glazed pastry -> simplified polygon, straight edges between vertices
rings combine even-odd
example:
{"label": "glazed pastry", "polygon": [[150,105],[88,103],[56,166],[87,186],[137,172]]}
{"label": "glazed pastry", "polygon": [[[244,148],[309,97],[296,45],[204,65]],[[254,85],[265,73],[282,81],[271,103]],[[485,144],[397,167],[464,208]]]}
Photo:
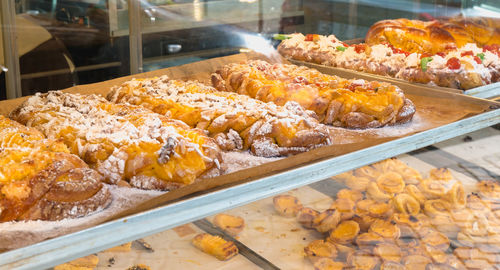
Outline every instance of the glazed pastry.
{"label": "glazed pastry", "polygon": [[450,242],[447,236],[435,230],[428,228],[426,228],[420,232],[421,234],[421,241],[422,243],[438,249],[444,251],[448,249]]}
{"label": "glazed pastry", "polygon": [[102,184],[102,176],[90,168],[80,159],[76,156],[71,154],[67,147],[59,141],[48,139],[40,132],[35,129],[26,127],[0,115],[0,222],[27,220],[59,220],[67,218],[74,218],[89,215],[108,206],[111,201],[111,196],[107,187]]}
{"label": "glazed pastry", "polygon": [[391,243],[379,243],[374,247],[373,252],[376,255],[380,257],[384,261],[389,261],[396,262],[396,263],[400,261],[402,257],[402,253],[399,246],[396,245]]}
{"label": "glazed pastry", "polygon": [[231,235],[234,236],[238,235],[243,229],[245,225],[244,219],[238,216],[234,216],[225,214],[217,214],[214,218],[214,225],[215,225]]}
{"label": "glazed pastry", "polygon": [[357,246],[361,249],[370,249],[377,245],[386,241],[383,237],[378,234],[371,232],[366,232],[368,233],[363,233],[361,234],[357,237],[355,242]]}
{"label": "glazed pastry", "polygon": [[435,169],[431,169],[429,173],[430,174],[430,178],[436,180],[449,181],[453,179],[453,176],[451,175],[451,171],[450,171],[446,168],[433,168]]}
{"label": "glazed pastry", "polygon": [[461,231],[461,227],[456,224],[454,220],[450,214],[446,213],[442,214],[436,215],[431,218],[431,224],[440,232],[444,234],[449,238],[456,238],[457,234],[457,233]]}
{"label": "glazed pastry", "polygon": [[332,260],[336,258],[337,254],[337,250],[335,246],[329,242],[322,240],[315,240],[307,245],[304,249],[304,251],[308,259],[314,264],[319,260],[323,258],[328,258]]}
{"label": "glazed pastry", "polygon": [[394,172],[399,174],[403,179],[406,184],[412,184],[417,185],[422,179],[420,173],[416,170],[410,167],[403,162],[396,158],[390,158],[373,164],[373,167],[384,173],[390,172]]}
{"label": "glazed pastry", "polygon": [[464,46],[469,43],[474,43],[480,46],[486,45],[499,44],[500,32],[497,28],[498,23],[491,26],[485,23],[484,20],[496,20],[493,18],[489,19],[485,18],[473,18],[455,17],[447,20],[439,21],[436,20],[427,22],[418,20],[399,19],[383,20],[376,23],[369,29],[365,39],[368,44],[375,44],[388,43],[399,49],[410,52],[424,52],[433,54]]}
{"label": "glazed pastry", "polygon": [[332,204],[329,208],[331,209],[335,209],[339,212],[341,216],[340,215],[341,220],[346,220],[351,219],[354,215],[355,214],[354,210],[355,206],[355,202],[349,199],[345,198],[337,198]]}
{"label": "glazed pastry", "polygon": [[304,108],[315,112],[322,123],[351,128],[371,128],[403,123],[410,121],[415,111],[413,103],[405,97],[401,89],[391,84],[374,81],[370,82],[362,80],[348,80],[335,76],[323,74],[316,70],[301,66],[278,64],[271,64],[264,61],[256,60],[241,64],[229,64],[219,69],[212,76],[212,83],[217,90],[239,93],[266,102],[273,102],[278,105],[283,106],[286,102],[293,101],[298,103]]}
{"label": "glazed pastry", "polygon": [[209,136],[214,138],[219,146],[224,150],[243,150],[250,149],[255,155],[268,157],[292,154],[301,152],[332,143],[327,128],[314,119],[312,113],[304,110],[296,103],[290,102],[280,106],[269,104],[241,95],[233,93],[219,92],[213,88],[194,81],[183,81],[171,80],[166,76],[157,78],[129,81],[113,88],[106,98],[115,103],[139,105],[155,112],[184,122],[190,126],[208,131]]}
{"label": "glazed pastry", "polygon": [[213,256],[222,261],[227,260],[237,255],[239,251],[235,244],[233,242],[225,240],[219,236],[214,236],[207,233],[202,233],[195,236],[192,240],[192,244],[202,251]]}
{"label": "glazed pastry", "polygon": [[353,172],[354,176],[359,177],[364,177],[370,180],[370,181],[374,181],[384,172],[377,169],[370,165],[367,165],[354,170]]}
{"label": "glazed pastry", "polygon": [[348,199],[354,202],[357,202],[363,199],[363,195],[360,191],[354,190],[344,189],[342,189],[338,191],[336,196],[340,199]]}
{"label": "glazed pastry", "polygon": [[380,267],[381,270],[403,270],[405,269],[403,265],[399,263],[390,261],[386,261],[385,263],[384,261]]}
{"label": "glazed pastry", "polygon": [[461,209],[465,207],[466,203],[466,194],[462,184],[460,182],[456,182],[446,194],[444,198],[450,202],[450,206],[454,209]]}
{"label": "glazed pastry", "polygon": [[395,239],[400,237],[400,231],[399,229],[396,225],[389,221],[385,220],[375,220],[370,227],[369,232],[372,232],[377,234],[387,239]]}
{"label": "glazed pastry", "polygon": [[372,223],[376,220],[378,219],[376,218],[366,214],[361,214],[363,215],[357,215],[353,216],[352,220],[358,223],[360,228],[360,232],[367,232]]}
{"label": "glazed pastry", "polygon": [[326,258],[322,258],[320,259],[314,263],[314,269],[317,270],[341,270],[344,268],[345,264],[341,262],[330,260],[332,259]]}
{"label": "glazed pastry", "polygon": [[404,192],[411,196],[418,201],[421,206],[423,206],[426,200],[426,197],[418,187],[414,185],[407,185],[405,186],[405,190]]}
{"label": "glazed pastry", "polygon": [[419,255],[411,255],[404,257],[402,260],[403,266],[404,264],[405,269],[412,270],[426,270],[426,266],[432,262],[431,259],[425,256]]}
{"label": "glazed pastry", "polygon": [[483,199],[488,200],[489,200],[496,203],[500,202],[500,185],[497,181],[491,180],[485,180],[477,182],[476,186],[479,194]]}
{"label": "glazed pastry", "polygon": [[315,63],[328,66],[343,68],[402,79],[407,81],[459,89],[469,89],[497,82],[500,80],[500,45],[488,45],[481,47],[473,43],[469,43],[459,48],[450,48],[449,50],[430,53],[424,52],[408,52],[387,43],[369,44],[355,44],[349,45],[340,41],[333,35],[328,36],[316,35],[304,35],[296,33],[287,35],[288,39],[283,40],[278,47],[280,54],[290,59]]}
{"label": "glazed pastry", "polygon": [[331,232],[329,237],[330,241],[337,243],[344,244],[351,243],[355,239],[359,232],[360,231],[359,224],[354,221],[343,221]]}
{"label": "glazed pastry", "polygon": [[217,169],[220,162],[220,151],[213,139],[205,136],[201,130],[191,129],[184,123],[161,116],[137,106],[111,104],[97,95],[85,96],[60,92],[50,92],[46,94],[38,94],[28,99],[19,107],[11,113],[11,117],[29,126],[34,127],[43,132],[47,137],[61,140],[67,145],[71,152],[77,155],[103,175],[107,182],[115,184],[123,180],[128,182],[134,187],[145,189],[169,190],[193,183],[196,179],[213,168]]}
{"label": "glazed pastry", "polygon": [[424,207],[424,213],[428,216],[432,218],[438,215],[448,215],[451,209],[451,207],[450,203],[444,200],[438,199],[434,200],[429,200],[425,202]]}
{"label": "glazed pastry", "polygon": [[354,269],[361,269],[365,270],[376,269],[380,264],[380,259],[377,257],[373,255],[368,251],[362,250],[358,250],[348,256],[347,261],[350,266],[354,267]]}
{"label": "glazed pastry", "polygon": [[404,183],[403,179],[400,174],[393,172],[386,172],[378,177],[376,181],[376,182],[378,186],[383,192],[392,194],[399,193],[403,192],[405,185],[405,181]]}
{"label": "glazed pastry", "polygon": [[315,225],[313,220],[316,220],[319,215],[319,212],[315,210],[308,207],[302,207],[298,212],[296,216],[298,223],[302,225],[305,228],[309,229],[313,229]]}
{"label": "glazed pastry", "polygon": [[419,188],[427,199],[437,199],[441,198],[445,196],[449,188],[447,184],[443,181],[439,181],[429,178],[424,180],[418,185]]}
{"label": "glazed pastry", "polygon": [[318,232],[323,233],[328,232],[336,228],[338,224],[341,220],[341,213],[335,209],[327,209],[318,215],[313,221],[313,226]]}
{"label": "glazed pastry", "polygon": [[428,217],[422,214],[414,215],[416,216],[400,213],[394,213],[391,219],[397,225],[401,232],[401,237],[409,237],[418,238],[416,234],[418,232],[425,228],[430,226],[430,221]]}
{"label": "glazed pastry", "polygon": [[392,193],[388,193],[379,187],[379,185],[375,182],[370,182],[367,187],[367,193],[366,191],[367,198],[377,201],[382,202],[386,202],[393,198],[394,194]]}
{"label": "glazed pastry", "polygon": [[273,198],[273,204],[276,211],[282,215],[288,217],[295,217],[300,210],[302,209],[302,205],[300,201],[295,197],[290,195],[278,195]]}
{"label": "glazed pastry", "polygon": [[400,212],[401,213],[407,214],[414,215],[418,214],[420,211],[420,205],[418,201],[413,197],[407,194],[399,194],[394,197],[392,201],[395,206],[396,210]]}

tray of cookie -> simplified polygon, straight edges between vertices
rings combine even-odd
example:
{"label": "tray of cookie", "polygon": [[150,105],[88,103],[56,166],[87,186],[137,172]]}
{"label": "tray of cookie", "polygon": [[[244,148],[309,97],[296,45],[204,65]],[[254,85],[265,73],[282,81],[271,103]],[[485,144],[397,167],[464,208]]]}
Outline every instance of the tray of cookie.
{"label": "tray of cookie", "polygon": [[[55,183],[54,193],[45,200],[51,203],[42,217],[55,215],[59,221],[43,218],[26,222],[23,213],[1,224],[3,249],[17,249],[0,254],[2,267],[46,267],[191,221],[199,218],[323,179],[332,175],[500,122],[498,103],[432,89],[406,89],[384,82],[349,79],[323,74],[315,70],[278,63],[263,55],[250,53],[219,58],[89,85],[2,102],[1,113],[65,147],[52,151],[69,153],[75,164],[85,164],[109,191],[112,199],[90,210],[78,212],[78,200],[88,200],[83,196],[73,196],[59,186],[69,186],[73,178],[85,180],[74,189],[88,186],[89,177],[72,167],[53,172],[49,162],[37,164],[31,156],[14,159],[11,163],[32,164],[33,174],[19,175],[20,182],[2,182],[2,198],[17,198],[18,203],[39,191],[31,182],[41,177],[48,183]],[[2,199],[2,209],[10,208],[11,203]],[[6,165],[4,174],[16,175]],[[54,158],[54,167],[65,163]],[[6,134],[4,139],[9,142],[11,135]],[[8,161],[13,155],[6,155]]]}
{"label": "tray of cookie", "polygon": [[439,21],[425,22],[416,20],[396,19],[377,22],[370,28],[363,43],[359,39],[343,42],[332,35],[303,34],[277,35],[282,41],[278,49],[282,55],[300,64],[312,63],[328,67],[333,74],[346,73],[350,70],[356,71],[356,76],[361,71],[365,77],[379,80],[388,79],[394,82],[406,81],[428,85],[450,91],[459,90],[466,94],[484,98],[499,96],[500,65],[499,54],[499,33],[491,30],[495,28],[485,26],[484,38],[470,33],[474,30],[469,28],[478,24],[473,21],[469,22],[443,22]]}
{"label": "tray of cookie", "polygon": [[[95,254],[93,267],[110,266],[123,269],[136,265],[153,269],[167,267],[174,262],[177,267],[196,267],[202,269],[227,268],[253,269],[257,267],[268,269],[341,269],[345,268],[382,269],[413,269],[418,266],[427,269],[476,269],[480,266],[488,269],[499,263],[498,242],[494,240],[496,234],[499,188],[498,166],[488,166],[491,155],[499,152],[491,148],[465,160],[458,156],[461,152],[482,149],[498,140],[498,131],[488,128],[457,138],[461,143],[455,144],[450,141],[379,162],[306,186],[267,198],[153,235],[127,245],[127,249],[120,247]],[[479,220],[482,228],[489,228],[491,240],[480,237],[475,238],[475,242],[464,241],[464,236],[480,235],[474,228],[474,220]],[[482,205],[486,208],[477,212],[477,204]],[[203,239],[217,239],[211,243]]]}

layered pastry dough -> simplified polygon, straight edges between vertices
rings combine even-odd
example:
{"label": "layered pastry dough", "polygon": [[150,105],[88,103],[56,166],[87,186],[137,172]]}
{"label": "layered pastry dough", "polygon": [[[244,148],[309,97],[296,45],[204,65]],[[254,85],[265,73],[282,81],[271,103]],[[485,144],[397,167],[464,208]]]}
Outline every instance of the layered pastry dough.
{"label": "layered pastry dough", "polygon": [[283,105],[290,101],[296,102],[306,109],[314,111],[322,123],[351,128],[368,128],[407,122],[411,120],[415,110],[413,103],[407,99],[399,88],[391,84],[373,81],[355,80],[349,80],[334,76],[323,74],[316,70],[301,66],[278,64],[272,64],[258,60],[240,64],[229,64],[219,69],[212,76],[212,83],[218,90],[232,92],[247,95],[265,102],[273,102],[278,105]]}
{"label": "layered pastry dough", "polygon": [[498,19],[490,18],[471,18],[455,17],[444,21],[427,21],[402,19],[383,20],[372,25],[368,31],[365,39],[367,43],[372,45],[376,44],[387,43],[408,52],[429,53],[433,54],[464,46],[469,43],[474,43],[479,46],[500,44],[500,25]]}
{"label": "layered pastry dough", "polygon": [[109,191],[101,182],[102,176],[90,168],[76,156],[72,155],[66,146],[60,141],[45,138],[43,134],[35,129],[26,127],[16,122],[0,116],[0,222],[18,220],[57,220],[84,216],[104,208],[110,203],[111,199]]}
{"label": "layered pastry dough", "polygon": [[469,43],[459,48],[432,53],[418,52],[410,53],[387,43],[367,44],[357,44],[349,45],[340,41],[333,35],[327,36],[315,35],[290,34],[278,47],[279,52],[285,57],[301,61],[311,62],[324,65],[343,68],[402,79],[407,81],[460,89],[469,89],[500,81],[500,45],[487,45],[482,48],[473,43]]}
{"label": "layered pastry dough", "polygon": [[196,82],[171,80],[166,75],[159,78],[129,81],[113,89],[108,95],[109,100],[116,103],[125,103],[142,106],[160,114],[183,121],[190,126],[206,130],[224,150],[240,150],[251,149],[254,154],[267,157],[291,154],[301,152],[330,143],[330,137],[326,128],[310,115],[310,112],[303,110],[297,103],[289,102],[281,106],[262,102],[243,95],[232,93],[219,92],[213,88]]}
{"label": "layered pastry dough", "polygon": [[88,96],[76,95],[59,92],[51,92],[31,97],[11,114],[13,118],[24,124],[37,128],[50,138],[60,139],[67,145],[71,152],[79,156],[104,176],[109,183],[117,183],[123,180],[138,188],[167,190],[193,183],[195,179],[209,170],[218,166],[220,151],[213,139],[205,136],[202,131],[190,128],[182,122],[170,119],[156,114],[137,106],[113,104],[98,96]]}

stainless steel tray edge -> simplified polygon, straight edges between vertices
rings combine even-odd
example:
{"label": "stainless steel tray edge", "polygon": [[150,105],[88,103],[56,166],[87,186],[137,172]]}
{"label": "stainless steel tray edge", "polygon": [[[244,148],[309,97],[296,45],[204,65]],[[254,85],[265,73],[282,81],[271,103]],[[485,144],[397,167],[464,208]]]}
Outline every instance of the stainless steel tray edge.
{"label": "stainless steel tray edge", "polygon": [[159,232],[220,212],[299,187],[319,181],[337,174],[420,148],[458,136],[486,127],[500,123],[500,109],[496,109],[449,124],[344,155],[330,158],[253,181],[205,194],[127,217],[112,221],[81,231],[22,248],[0,254],[0,269],[43,269],[149,235]]}

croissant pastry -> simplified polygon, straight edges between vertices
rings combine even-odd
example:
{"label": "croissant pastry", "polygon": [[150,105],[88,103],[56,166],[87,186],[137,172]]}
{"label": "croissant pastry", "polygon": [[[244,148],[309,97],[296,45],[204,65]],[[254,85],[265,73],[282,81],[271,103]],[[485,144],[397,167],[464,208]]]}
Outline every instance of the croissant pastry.
{"label": "croissant pastry", "polygon": [[68,149],[62,142],[49,139],[45,139],[44,135],[35,129],[26,127],[16,122],[0,116],[0,222],[26,220],[58,220],[85,216],[104,208],[111,202],[111,196],[107,187],[102,184],[102,176],[90,168],[79,158],[69,153]]}
{"label": "croissant pastry", "polygon": [[233,93],[219,92],[213,88],[193,81],[182,81],[170,80],[166,75],[159,78],[129,81],[112,89],[106,98],[115,103],[127,103],[144,107],[158,113],[184,122],[190,126],[208,131],[209,136],[213,137],[223,150],[242,150],[251,149],[255,155],[268,157],[292,154],[306,151],[324,145],[330,144],[331,140],[327,128],[312,117],[311,113],[302,109],[298,104],[290,102],[280,106],[264,103],[246,96]]}
{"label": "croissant pastry", "polygon": [[202,131],[190,128],[182,122],[166,118],[136,106],[113,104],[96,95],[86,96],[57,92],[50,92],[46,94],[38,94],[30,98],[13,112],[11,116],[22,123],[36,128],[51,138],[56,138],[61,140],[67,145],[71,152],[79,156],[104,176],[107,182],[115,184],[123,180],[138,188],[167,190],[193,183],[195,179],[214,167],[218,167],[220,156],[220,150],[212,139],[204,135]]}
{"label": "croissant pastry", "polygon": [[418,214],[420,211],[420,205],[418,201],[413,197],[407,194],[397,194],[393,199],[393,205],[394,203],[396,209],[401,213],[407,214],[414,215]]}
{"label": "croissant pastry", "polygon": [[415,112],[415,108],[412,102],[404,96],[403,92],[397,86],[375,81],[369,82],[362,80],[349,80],[334,76],[323,74],[316,70],[301,66],[281,64],[271,64],[264,61],[257,60],[241,64],[229,64],[216,71],[212,76],[212,83],[219,90],[240,93],[265,102],[273,102],[278,105],[283,105],[289,101],[297,102],[304,108],[315,112],[322,123],[351,128],[370,128],[393,124],[409,122]]}

